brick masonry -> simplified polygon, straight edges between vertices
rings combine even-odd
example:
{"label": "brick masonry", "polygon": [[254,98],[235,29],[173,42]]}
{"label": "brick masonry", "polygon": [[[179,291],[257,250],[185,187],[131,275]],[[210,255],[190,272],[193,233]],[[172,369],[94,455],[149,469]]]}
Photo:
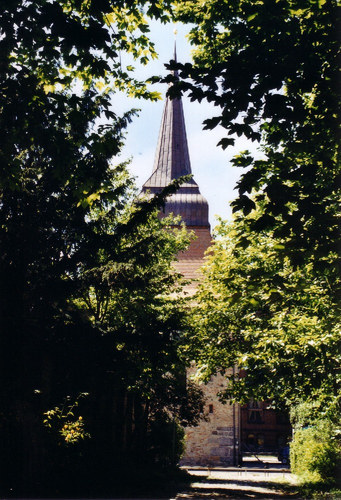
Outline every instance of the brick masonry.
{"label": "brick masonry", "polygon": [[199,227],[195,228],[191,227],[190,229],[195,235],[187,251],[178,254],[178,260],[174,263],[176,270],[182,274],[186,279],[191,280],[191,284],[186,287],[186,291],[192,294],[201,278],[201,274],[200,270],[205,260],[205,254],[211,244],[212,239],[209,227]]}

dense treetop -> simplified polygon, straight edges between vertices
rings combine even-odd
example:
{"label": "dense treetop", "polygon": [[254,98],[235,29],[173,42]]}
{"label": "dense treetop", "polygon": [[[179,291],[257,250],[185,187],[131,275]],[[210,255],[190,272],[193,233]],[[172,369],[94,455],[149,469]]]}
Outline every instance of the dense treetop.
{"label": "dense treetop", "polygon": [[224,398],[245,402],[252,398],[271,402],[275,407],[292,408],[304,401],[312,405],[311,418],[314,414],[325,415],[337,419],[340,402],[339,397],[340,381],[338,371],[340,361],[339,344],[340,334],[338,293],[341,280],[335,276],[331,268],[317,274],[311,260],[298,267],[293,266],[288,257],[280,259],[277,252],[282,243],[270,232],[260,232],[252,237],[252,242],[245,249],[238,246],[238,234],[247,229],[247,221],[237,221],[226,223],[221,222],[217,229],[217,237],[204,270],[204,278],[197,295],[197,305],[190,335],[190,355],[196,359],[200,374],[206,379],[218,371],[224,372],[228,367],[237,366],[241,369],[228,377],[227,386],[222,392]]}
{"label": "dense treetop", "polygon": [[217,106],[215,116],[206,120],[206,128],[213,128],[219,124],[227,130],[219,144],[224,148],[234,143],[233,135],[243,135],[248,139],[261,141],[263,158],[257,161],[246,151],[233,159],[233,165],[246,169],[237,185],[239,196],[233,203],[234,210],[246,215],[261,202],[263,209],[250,222],[250,228],[256,231],[275,227],[275,235],[286,239],[286,252],[297,262],[301,260],[303,252],[315,255],[318,261],[336,250],[336,241],[338,236],[337,193],[339,174],[339,115],[340,103],[339,80],[339,48],[338,29],[341,9],[335,0],[296,0],[232,1],[209,0],[204,2],[178,2],[178,19],[193,23],[189,38],[194,47],[194,62],[178,66],[182,78],[191,77],[178,85],[179,90],[189,90],[190,98],[198,100],[206,99]]}
{"label": "dense treetop", "polygon": [[242,377],[237,376],[228,383],[225,395],[244,401],[250,397],[272,400],[276,405],[297,405],[304,399],[330,415],[337,416],[339,381],[337,377],[338,356],[340,283],[338,269],[340,160],[339,156],[340,64],[340,46],[338,32],[340,24],[340,6],[335,0],[261,0],[254,2],[246,0],[228,1],[208,0],[196,2],[177,2],[177,18],[184,22],[193,23],[189,37],[194,49],[192,63],[169,65],[178,69],[181,79],[168,91],[173,95],[187,91],[192,100],[206,100],[215,104],[215,114],[204,122],[208,130],[220,125],[227,131],[219,143],[225,150],[239,135],[260,143],[260,160],[246,150],[232,159],[233,166],[244,169],[237,185],[238,197],[232,204],[235,216],[231,225],[221,224],[218,228],[217,239],[207,266],[204,282],[198,294],[197,323],[192,345],[201,373],[207,376],[235,365],[245,368]]}

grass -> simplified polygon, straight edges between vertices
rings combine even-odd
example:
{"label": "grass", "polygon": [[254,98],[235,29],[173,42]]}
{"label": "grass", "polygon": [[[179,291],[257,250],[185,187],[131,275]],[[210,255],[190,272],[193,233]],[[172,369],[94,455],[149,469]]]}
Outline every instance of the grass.
{"label": "grass", "polygon": [[327,485],[323,482],[305,481],[301,481],[298,479],[296,483],[290,483],[284,480],[273,481],[278,484],[280,489],[293,496],[302,500],[341,500],[341,490],[334,485]]}

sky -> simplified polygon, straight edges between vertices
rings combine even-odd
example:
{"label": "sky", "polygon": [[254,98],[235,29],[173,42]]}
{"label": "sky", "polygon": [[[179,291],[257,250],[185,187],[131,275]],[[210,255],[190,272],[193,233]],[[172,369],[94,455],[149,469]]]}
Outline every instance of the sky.
{"label": "sky", "polygon": [[[224,134],[223,128],[205,131],[202,124],[205,119],[218,114],[211,104],[205,103],[190,102],[189,98],[182,97],[192,172],[201,192],[208,202],[211,227],[216,225],[216,214],[224,219],[231,219],[231,209],[228,203],[236,198],[238,192],[234,189],[242,170],[230,165],[230,159],[244,149],[255,151],[256,147],[253,143],[249,143],[237,137],[235,146],[228,147],[225,151],[217,144]],[[139,188],[148,179],[152,172],[156,147],[164,104],[164,100],[155,102],[127,98],[118,94],[113,100],[113,108],[118,113],[133,108],[141,108],[139,114],[128,127],[126,142],[122,155],[122,159],[132,158],[130,170],[135,177]],[[159,56],[158,60],[152,62],[146,66],[137,70],[137,76],[144,79],[154,75],[167,75],[164,65],[173,57],[175,35],[174,30],[176,29],[177,58],[179,62],[186,62],[191,60],[191,47],[186,38],[189,28],[181,24],[173,25],[163,25],[157,22],[152,22],[150,37],[154,43]],[[152,85],[152,90],[159,91],[164,97],[167,89],[165,84]],[[124,61],[126,55],[122,54],[122,63],[130,64],[130,60]]]}

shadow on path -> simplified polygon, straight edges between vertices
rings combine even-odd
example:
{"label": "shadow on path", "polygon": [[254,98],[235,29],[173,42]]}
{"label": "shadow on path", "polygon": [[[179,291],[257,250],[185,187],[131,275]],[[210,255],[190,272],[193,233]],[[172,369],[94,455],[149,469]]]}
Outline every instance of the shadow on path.
{"label": "shadow on path", "polygon": [[234,499],[289,499],[298,498],[298,494],[295,491],[295,478],[291,475],[289,470],[285,468],[274,458],[265,464],[265,468],[260,468],[259,464],[251,463],[243,463],[243,467],[239,468],[197,468],[191,467],[187,468],[187,472],[193,477],[193,481],[190,487],[176,496],[176,500],[194,499],[210,499],[215,500]]}
{"label": "shadow on path", "polygon": [[291,494],[281,489],[280,486],[273,483],[264,482],[260,482],[256,484],[245,480],[237,481],[209,480],[204,480],[201,482],[192,484],[190,490],[180,493],[176,496],[176,500],[193,499],[212,499],[216,500],[231,499],[238,499],[242,498],[247,499],[290,499],[297,498],[297,494],[293,493]]}

